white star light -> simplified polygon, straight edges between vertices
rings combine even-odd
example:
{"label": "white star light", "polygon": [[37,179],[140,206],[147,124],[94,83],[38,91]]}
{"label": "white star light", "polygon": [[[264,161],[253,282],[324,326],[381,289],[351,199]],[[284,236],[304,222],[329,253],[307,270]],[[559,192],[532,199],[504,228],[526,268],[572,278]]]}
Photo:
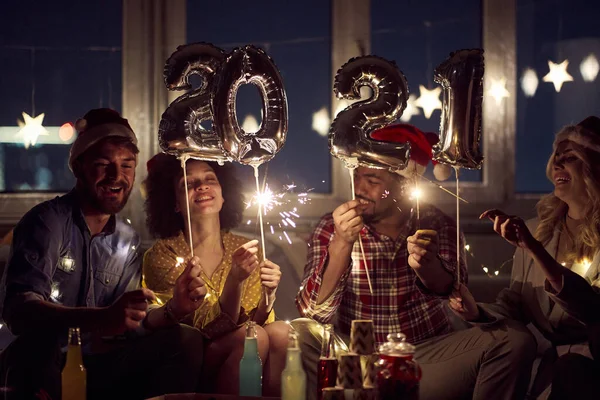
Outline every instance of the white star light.
{"label": "white star light", "polygon": [[533,97],[537,89],[539,82],[536,71],[530,68],[527,68],[524,73],[521,79],[521,87],[526,97]]}
{"label": "white star light", "polygon": [[502,78],[498,80],[492,78],[491,88],[489,89],[488,94],[496,100],[496,103],[499,107],[501,104],[503,99],[510,97],[510,92],[506,88],[506,78]]}
{"label": "white star light", "polygon": [[563,62],[559,64],[548,61],[548,65],[550,69],[549,73],[543,77],[543,82],[553,82],[556,92],[560,92],[562,87],[563,83],[573,81],[573,77],[567,72],[567,69],[569,62],[568,60],[564,60]]}
{"label": "white star light", "polygon": [[417,99],[415,94],[410,94],[408,99],[407,101],[407,105],[401,117],[400,118],[401,121],[405,122],[409,122],[412,117],[416,115],[420,115],[421,113],[417,106],[415,104]]}
{"label": "white star light", "polygon": [[600,70],[600,66],[598,61],[594,54],[591,53],[581,62],[580,67],[580,71],[584,81],[589,82],[593,82],[596,78]]}
{"label": "white star light", "polygon": [[327,136],[329,130],[330,124],[330,120],[328,111],[326,107],[322,107],[318,112],[313,113],[312,122],[312,129],[317,132],[321,136]]}
{"label": "white star light", "polygon": [[430,118],[434,110],[442,108],[442,104],[439,98],[442,88],[438,87],[432,90],[429,90],[422,85],[419,86],[420,93],[420,97],[416,100],[414,104],[418,107],[422,108],[425,116],[428,120]]}
{"label": "white star light", "polygon": [[19,120],[17,122],[18,126],[21,128],[17,134],[17,135],[22,134],[23,136],[23,141],[25,148],[29,148],[30,146],[34,146],[37,142],[38,137],[44,135],[49,135],[49,133],[42,125],[45,114],[43,113],[35,117],[31,117],[28,113],[22,112],[23,122]]}

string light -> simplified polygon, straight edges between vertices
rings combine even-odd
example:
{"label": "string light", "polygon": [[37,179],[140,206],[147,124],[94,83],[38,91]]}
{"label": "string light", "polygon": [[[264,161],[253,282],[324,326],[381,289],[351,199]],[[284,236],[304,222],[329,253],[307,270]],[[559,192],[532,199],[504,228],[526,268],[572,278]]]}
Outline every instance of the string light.
{"label": "string light", "polygon": [[539,80],[536,71],[528,67],[523,74],[521,81],[521,87],[526,97],[533,97],[537,90],[539,84]]}
{"label": "string light", "polygon": [[253,115],[249,114],[244,118],[244,120],[242,125],[242,129],[247,133],[253,133],[257,132],[260,128],[260,127],[257,120]]}
{"label": "string light", "polygon": [[[500,271],[508,264],[512,262],[512,258],[510,258],[502,263],[498,269],[492,272],[491,273],[489,268],[485,265],[481,263],[481,267],[483,271],[488,277],[492,278],[497,277],[500,275]],[[474,253],[471,251],[471,247],[469,244],[465,243],[464,248],[466,252],[469,256],[475,260],[476,260]]]}
{"label": "string light", "polygon": [[600,70],[600,65],[595,55],[591,53],[581,62],[580,67],[580,72],[585,82],[593,82],[596,78]]}
{"label": "string light", "polygon": [[329,113],[326,107],[322,107],[318,112],[313,113],[312,120],[312,129],[317,132],[321,136],[327,136],[329,131],[331,121],[330,120]]}

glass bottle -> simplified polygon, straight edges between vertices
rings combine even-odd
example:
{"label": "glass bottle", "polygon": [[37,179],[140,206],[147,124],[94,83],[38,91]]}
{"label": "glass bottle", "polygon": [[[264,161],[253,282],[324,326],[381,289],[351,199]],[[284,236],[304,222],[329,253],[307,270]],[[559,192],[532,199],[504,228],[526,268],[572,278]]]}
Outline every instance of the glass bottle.
{"label": "glass bottle", "polygon": [[246,334],[244,346],[244,352],[239,365],[239,396],[253,396],[260,397],[262,394],[262,362],[258,353],[258,349],[256,327],[256,323],[253,321],[249,321],[246,326]]}
{"label": "glass bottle", "polygon": [[65,365],[62,371],[61,379],[62,391],[62,400],[86,400],[86,388],[87,374],[83,362],[81,343],[80,328],[69,328],[68,335],[68,347],[66,361]]}
{"label": "glass bottle", "polygon": [[336,386],[338,363],[335,346],[334,337],[334,329],[332,324],[326,324],[324,327],[322,346],[321,353],[318,365],[317,386],[317,399],[322,400],[322,390],[327,387],[332,387]]}
{"label": "glass bottle", "polygon": [[299,347],[296,333],[291,331],[289,335],[287,354],[286,365],[282,373],[281,384],[282,400],[306,400],[306,374],[302,366],[302,361],[301,352]]}

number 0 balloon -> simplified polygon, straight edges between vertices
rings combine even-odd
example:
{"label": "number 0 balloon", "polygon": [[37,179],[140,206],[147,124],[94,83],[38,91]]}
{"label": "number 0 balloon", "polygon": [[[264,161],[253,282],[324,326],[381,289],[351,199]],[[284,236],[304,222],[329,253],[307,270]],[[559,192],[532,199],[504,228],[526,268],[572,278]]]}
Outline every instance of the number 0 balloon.
{"label": "number 0 balloon", "polygon": [[[234,49],[227,58],[220,72],[213,100],[215,127],[224,148],[234,160],[247,165],[257,166],[273,158],[285,143],[288,127],[288,116],[287,101],[282,78],[277,68],[271,59],[264,51],[249,45],[244,47]],[[236,110],[236,100],[238,89],[242,84],[253,84],[257,86],[260,92],[262,100],[262,121],[259,129],[256,133],[245,132],[238,122]]]}

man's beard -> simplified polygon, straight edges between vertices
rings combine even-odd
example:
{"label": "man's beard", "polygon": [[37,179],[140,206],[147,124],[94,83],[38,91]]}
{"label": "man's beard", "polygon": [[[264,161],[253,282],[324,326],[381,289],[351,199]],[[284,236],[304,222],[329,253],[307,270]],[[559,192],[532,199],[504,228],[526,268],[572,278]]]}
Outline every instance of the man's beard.
{"label": "man's beard", "polygon": [[[81,192],[86,202],[93,208],[105,214],[110,214],[110,215],[119,213],[125,206],[131,193],[131,188],[124,182],[113,182],[103,181],[96,185],[88,182],[83,178],[80,187],[82,188]],[[97,192],[97,188],[106,184],[122,186],[123,198],[121,201],[117,198],[100,198]]]}

